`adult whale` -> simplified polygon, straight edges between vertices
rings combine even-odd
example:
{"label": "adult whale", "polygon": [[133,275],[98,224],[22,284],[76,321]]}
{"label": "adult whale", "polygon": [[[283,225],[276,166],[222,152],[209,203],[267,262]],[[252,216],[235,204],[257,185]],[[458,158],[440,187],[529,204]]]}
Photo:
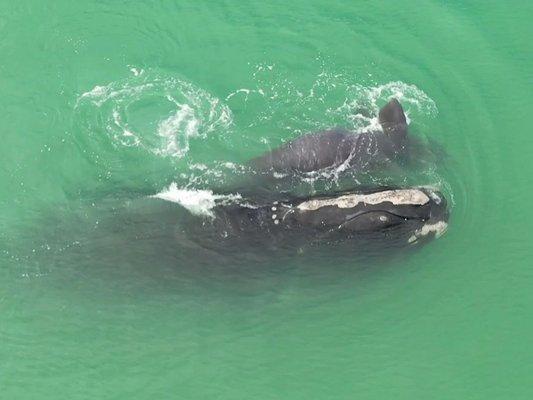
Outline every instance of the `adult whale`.
{"label": "adult whale", "polygon": [[377,166],[397,159],[405,152],[407,145],[407,123],[404,111],[398,100],[393,98],[379,111],[378,117],[382,130],[362,133],[358,134],[344,129],[333,129],[310,134],[304,135],[288,143],[253,160],[252,165],[261,172],[270,172],[283,174],[292,173],[306,173],[328,168],[337,168],[341,167],[365,171]]}
{"label": "adult whale", "polygon": [[303,197],[280,194],[278,200],[274,201],[257,198],[235,198],[229,201],[222,201],[213,207],[209,217],[189,216],[190,220],[184,221],[184,232],[202,246],[219,252],[251,250],[259,252],[263,250],[273,251],[297,249],[312,244],[353,243],[361,253],[369,246],[380,251],[389,248],[399,248],[410,244],[423,242],[428,238],[442,234],[446,230],[448,216],[447,203],[442,193],[428,188],[408,187],[380,187],[369,189],[355,189],[348,191]]}

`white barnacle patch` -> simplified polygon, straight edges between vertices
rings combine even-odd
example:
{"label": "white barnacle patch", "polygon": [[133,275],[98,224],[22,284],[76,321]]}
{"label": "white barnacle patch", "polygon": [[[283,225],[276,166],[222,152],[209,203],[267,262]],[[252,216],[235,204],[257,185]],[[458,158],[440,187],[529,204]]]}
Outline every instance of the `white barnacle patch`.
{"label": "white barnacle patch", "polygon": [[277,215],[275,214],[273,214],[272,217],[273,220],[277,219]]}
{"label": "white barnacle patch", "polygon": [[422,205],[427,204],[430,200],[428,196],[422,191],[417,189],[398,189],[396,190],[387,190],[379,192],[367,194],[350,194],[332,198],[313,199],[299,204],[297,208],[302,211],[314,211],[326,206],[336,206],[340,208],[353,208],[360,204],[368,204],[375,205],[385,202],[389,202],[395,205]]}
{"label": "white barnacle patch", "polygon": [[423,225],[420,229],[416,230],[414,234],[409,238],[408,242],[413,243],[417,241],[421,237],[426,236],[431,233],[435,233],[435,238],[439,238],[444,234],[447,229],[448,224],[444,221],[439,221],[435,223],[430,223]]}
{"label": "white barnacle patch", "polygon": [[277,209],[278,208],[274,206],[270,209],[273,211],[276,211]]}
{"label": "white barnacle patch", "polygon": [[442,200],[435,192],[431,191],[429,191],[429,194],[432,200],[438,205],[440,205],[442,201]]}

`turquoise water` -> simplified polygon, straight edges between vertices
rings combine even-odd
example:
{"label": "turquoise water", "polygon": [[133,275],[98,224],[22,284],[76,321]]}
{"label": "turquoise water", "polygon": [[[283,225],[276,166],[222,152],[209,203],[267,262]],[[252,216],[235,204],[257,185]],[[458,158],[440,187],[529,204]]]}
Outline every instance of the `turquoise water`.
{"label": "turquoise water", "polygon": [[[533,395],[530,373],[533,353],[530,349],[532,296],[530,175],[533,50],[531,46],[533,6],[527,2],[390,2],[294,1],[243,2],[161,1],[144,4],[124,1],[48,2],[3,0],[0,9],[0,188],[0,387],[3,399],[113,398],[330,399],[366,398],[525,399]],[[411,133],[432,149],[407,175],[395,170],[373,178],[380,182],[433,185],[445,192],[452,205],[449,231],[441,238],[413,252],[361,263],[325,250],[322,257],[297,256],[238,266],[214,256],[190,257],[172,237],[182,206],[148,198],[173,184],[194,194],[230,186],[245,173],[245,161],[305,132],[338,125],[361,130],[373,122],[353,115],[361,107],[373,112],[391,96],[399,97],[409,116]]]}

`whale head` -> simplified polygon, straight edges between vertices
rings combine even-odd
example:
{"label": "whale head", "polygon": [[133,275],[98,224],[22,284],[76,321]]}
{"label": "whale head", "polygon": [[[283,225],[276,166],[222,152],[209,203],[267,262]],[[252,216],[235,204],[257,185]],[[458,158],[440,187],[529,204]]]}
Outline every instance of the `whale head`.
{"label": "whale head", "polygon": [[365,191],[356,191],[339,193],[332,196],[312,198],[294,205],[294,217],[301,226],[311,226],[341,237],[349,237],[379,236],[386,240],[401,242],[407,244],[422,242],[431,237],[438,237],[446,231],[448,218],[447,202],[441,192],[427,188],[382,188]]}

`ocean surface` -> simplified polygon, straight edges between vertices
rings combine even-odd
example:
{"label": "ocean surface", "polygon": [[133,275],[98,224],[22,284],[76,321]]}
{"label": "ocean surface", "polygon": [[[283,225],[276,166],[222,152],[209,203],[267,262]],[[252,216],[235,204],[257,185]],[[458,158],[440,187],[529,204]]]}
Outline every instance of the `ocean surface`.
{"label": "ocean surface", "polygon": [[[293,0],[243,1],[16,1],[0,0],[0,398],[5,399],[497,399],[533,399],[533,315],[533,183],[533,23],[533,1],[412,1],[402,2]],[[377,110],[391,97],[400,99],[408,115],[410,133],[425,149],[409,168],[380,172],[365,178],[377,184],[426,185],[440,189],[450,201],[450,217],[447,233],[427,245],[381,257],[363,257],[329,246],[311,255],[301,251],[282,256],[275,251],[256,262],[241,247],[216,255],[179,239],[180,216],[188,213],[208,215],[211,206],[225,196],[237,196],[238,181],[249,179],[248,160],[303,134],[335,126],[361,131],[375,128]],[[340,184],[337,176],[303,179],[294,190],[313,194],[319,184],[334,191]]]}

